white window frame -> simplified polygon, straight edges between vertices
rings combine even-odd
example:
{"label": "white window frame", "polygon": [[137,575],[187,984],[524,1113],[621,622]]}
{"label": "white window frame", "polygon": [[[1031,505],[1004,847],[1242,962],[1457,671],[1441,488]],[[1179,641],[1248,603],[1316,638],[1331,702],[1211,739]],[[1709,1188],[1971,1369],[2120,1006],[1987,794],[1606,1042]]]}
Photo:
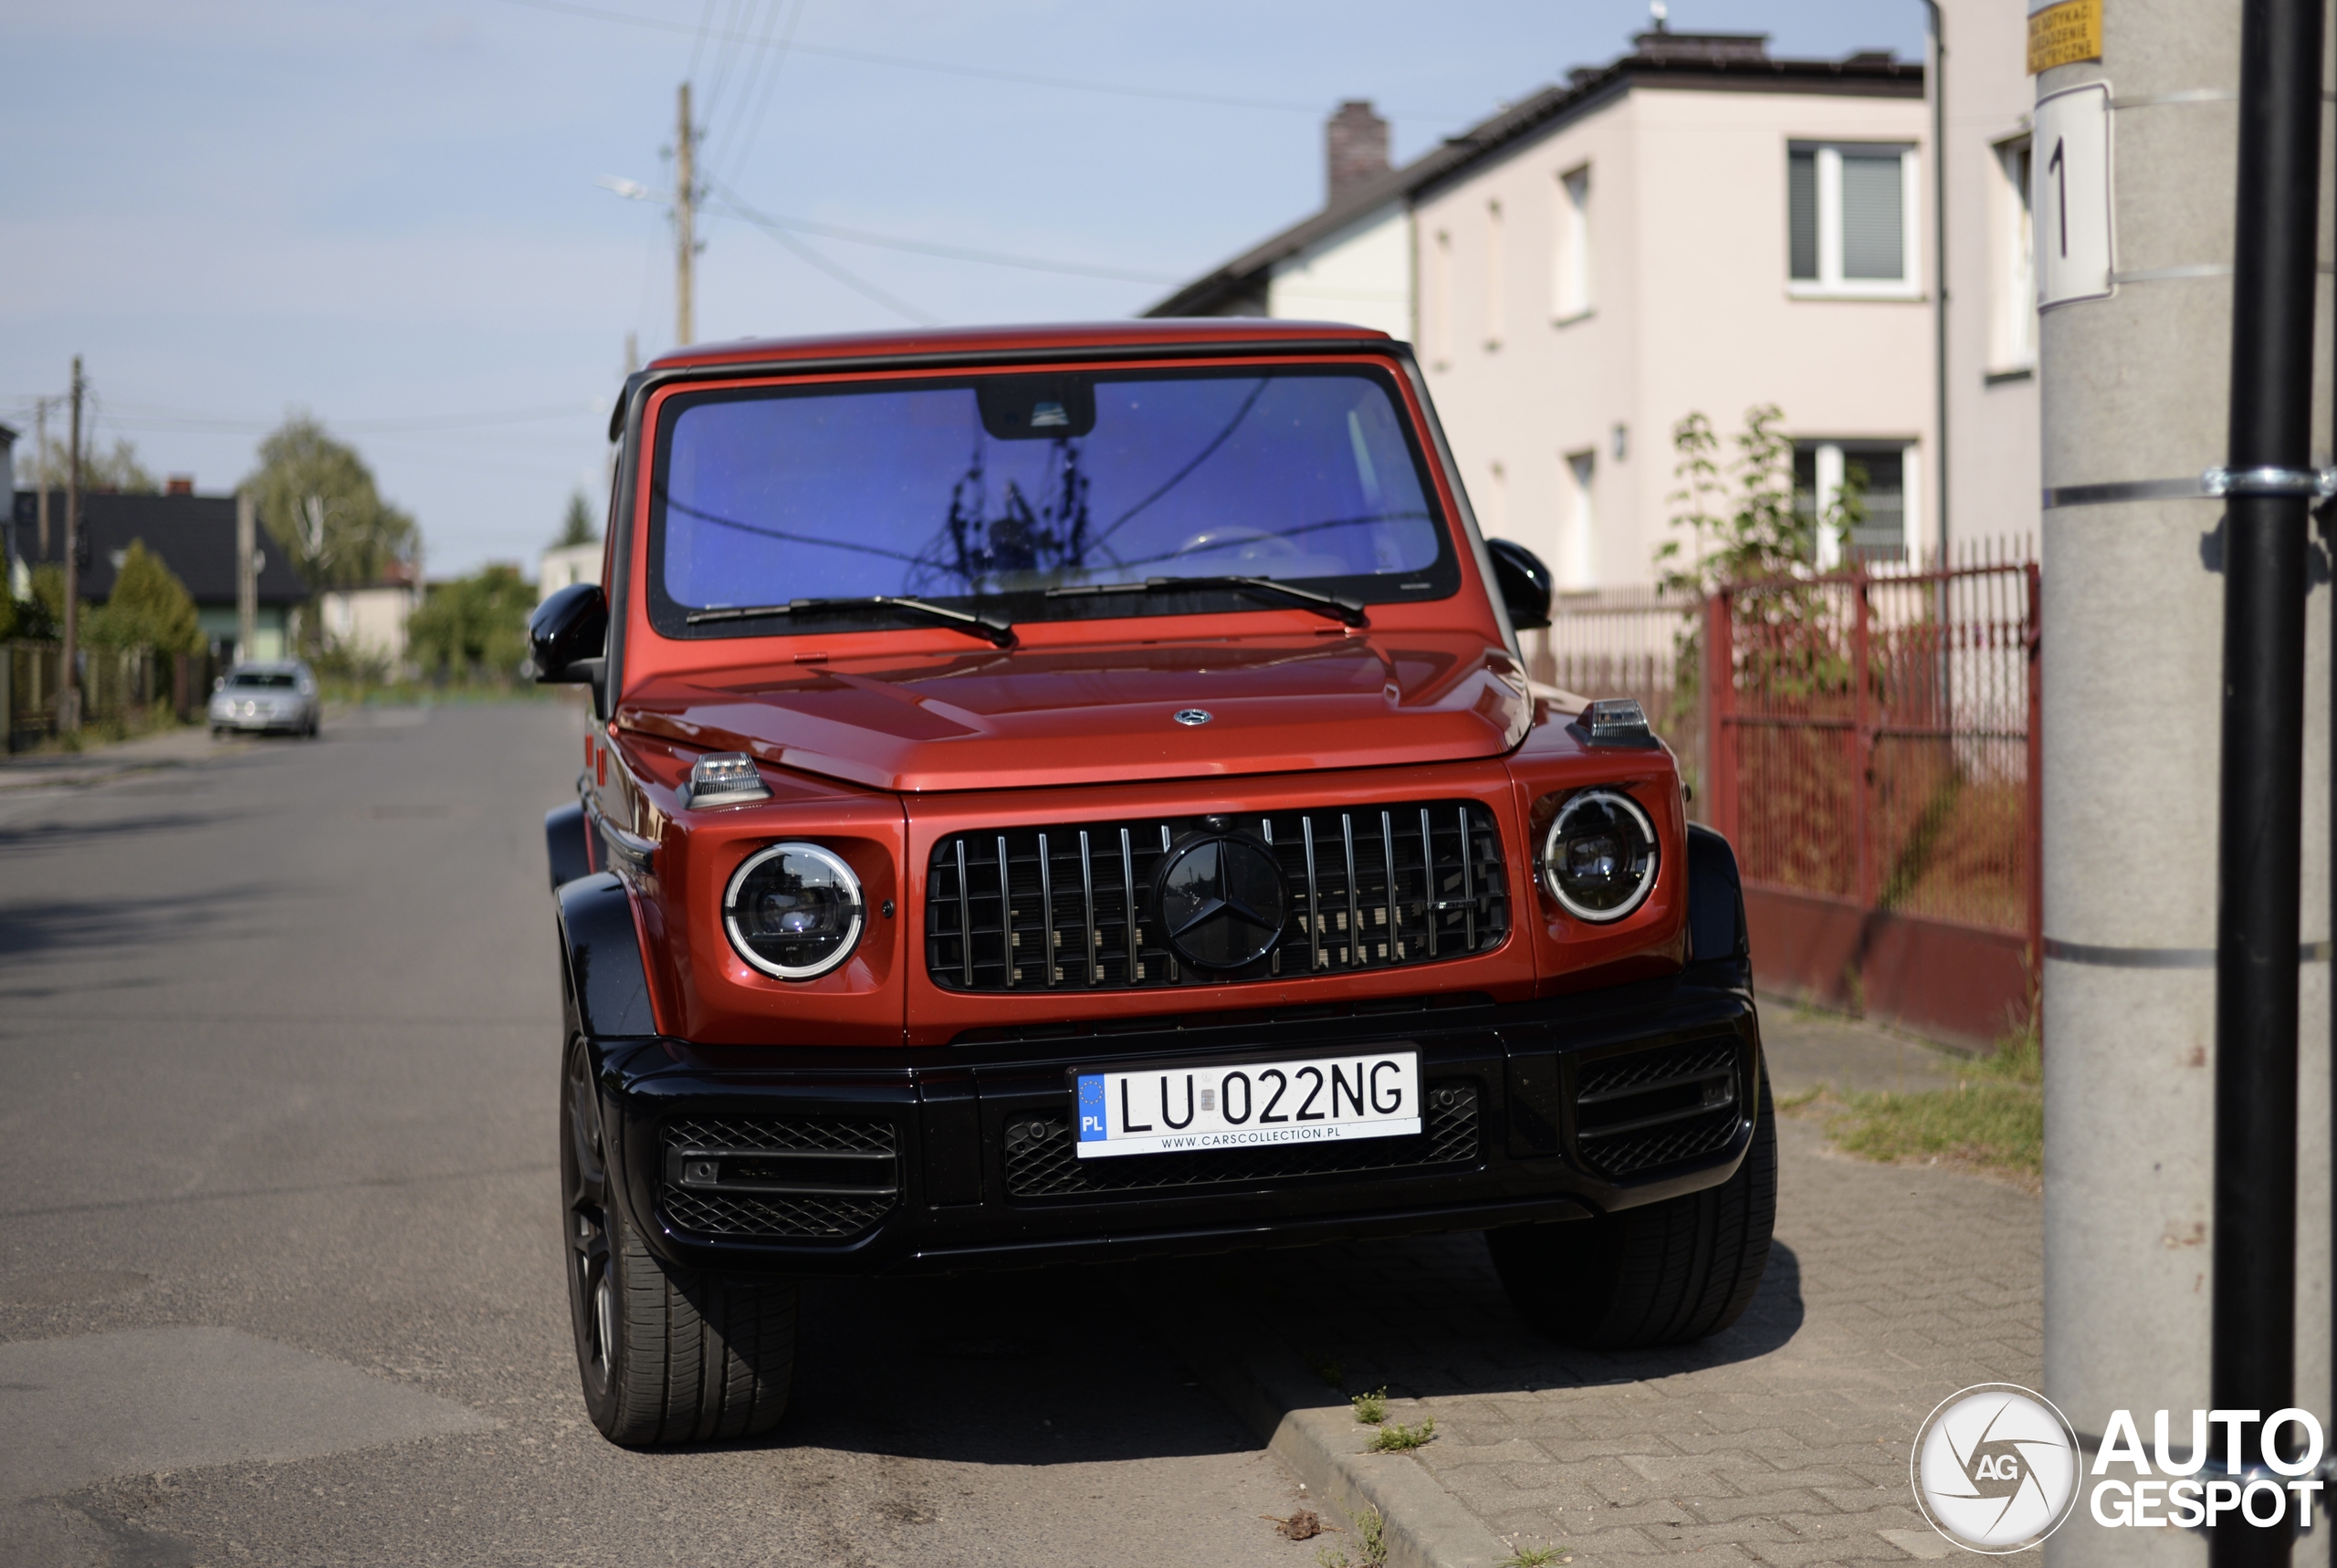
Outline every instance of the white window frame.
{"label": "white window frame", "polygon": [[1566,514],[1560,520],[1559,549],[1555,571],[1557,588],[1565,591],[1586,591],[1598,588],[1596,559],[1596,489],[1598,463],[1595,447],[1565,454],[1560,457],[1567,506]]}
{"label": "white window frame", "polygon": [[1484,267],[1483,346],[1487,351],[1496,351],[1502,347],[1505,298],[1505,233],[1504,206],[1497,197],[1486,203],[1486,251]]}
{"label": "white window frame", "polygon": [[[1818,250],[1818,277],[1800,280],[1790,277],[1790,201],[1787,205],[1787,291],[1790,298],[1911,300],[1923,298],[1920,248],[1922,212],[1919,149],[1908,143],[1818,142],[1797,139],[1788,143],[1787,155],[1814,152]],[[1871,153],[1896,149],[1901,159],[1902,277],[1896,279],[1850,279],[1842,277],[1841,190],[1841,156],[1844,151]]]}
{"label": "white window frame", "polygon": [[2037,306],[2033,227],[2030,188],[2021,176],[2020,161],[2031,149],[2031,138],[2025,134],[1995,144],[1994,156],[1996,194],[1990,229],[1991,256],[1989,355],[1986,372],[1991,376],[2009,376],[2033,370],[2037,361],[2038,310]]}
{"label": "white window frame", "polygon": [[1590,234],[1591,169],[1587,163],[1558,175],[1557,242],[1553,256],[1552,303],[1554,324],[1565,325],[1592,315],[1595,304]]}
{"label": "white window frame", "polygon": [[1430,279],[1429,346],[1432,369],[1440,371],[1449,369],[1454,335],[1451,246],[1450,230],[1440,228],[1432,233],[1429,258]]}
{"label": "white window frame", "polygon": [[[1895,445],[1899,448],[1902,464],[1902,561],[1921,568],[1926,559],[1921,525],[1922,475],[1920,444],[1913,438],[1886,436],[1804,439],[1815,450],[1813,500],[1818,515],[1822,517],[1837,503],[1844,482],[1848,446]],[[1843,567],[1842,539],[1822,527],[1817,534],[1817,570],[1821,572],[1836,571]]]}

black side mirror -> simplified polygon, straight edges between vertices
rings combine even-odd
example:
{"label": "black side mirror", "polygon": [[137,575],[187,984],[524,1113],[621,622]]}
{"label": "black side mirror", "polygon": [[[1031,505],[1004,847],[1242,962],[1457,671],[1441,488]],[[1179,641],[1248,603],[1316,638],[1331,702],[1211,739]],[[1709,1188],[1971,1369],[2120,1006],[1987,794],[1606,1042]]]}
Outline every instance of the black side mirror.
{"label": "black side mirror", "polygon": [[608,604],[603,590],[597,583],[577,583],[557,591],[538,607],[529,619],[528,631],[533,675],[538,684],[596,684],[602,674],[608,623]]}
{"label": "black side mirror", "polygon": [[1543,561],[1525,547],[1506,539],[1492,538],[1485,541],[1494,567],[1495,580],[1514,628],[1521,632],[1550,626],[1555,580]]}

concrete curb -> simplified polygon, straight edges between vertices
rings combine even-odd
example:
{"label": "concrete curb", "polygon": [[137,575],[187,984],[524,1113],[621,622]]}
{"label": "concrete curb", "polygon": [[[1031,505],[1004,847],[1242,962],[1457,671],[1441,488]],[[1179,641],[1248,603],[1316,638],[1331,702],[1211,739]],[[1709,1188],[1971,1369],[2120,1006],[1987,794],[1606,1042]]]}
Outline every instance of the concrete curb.
{"label": "concrete curb", "polygon": [[1390,1568],[1495,1568],[1514,1552],[1410,1455],[1365,1452],[1374,1429],[1357,1423],[1351,1408],[1278,1347],[1252,1340],[1238,1342],[1212,1321],[1216,1316],[1157,1273],[1146,1273],[1129,1281],[1130,1303],[1205,1385],[1266,1441],[1270,1452],[1298,1476],[1320,1509],[1334,1515],[1348,1532],[1339,1546],[1356,1563],[1354,1519],[1367,1506],[1377,1509],[1385,1521]]}

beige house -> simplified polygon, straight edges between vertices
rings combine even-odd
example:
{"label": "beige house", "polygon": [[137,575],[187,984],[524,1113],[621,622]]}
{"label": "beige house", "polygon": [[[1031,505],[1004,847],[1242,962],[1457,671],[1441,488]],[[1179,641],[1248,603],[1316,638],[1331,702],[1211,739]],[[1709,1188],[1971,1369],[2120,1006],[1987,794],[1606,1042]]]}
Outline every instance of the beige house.
{"label": "beige house", "polygon": [[1326,210],[1156,306],[1151,314],[1297,314],[1393,326],[1382,296],[1408,298],[1410,329],[1483,528],[1541,553],[1568,591],[1650,584],[1670,528],[1673,426],[1691,411],[1705,413],[1726,437],[1756,403],[1780,406],[1804,489],[1822,498],[1854,462],[1867,474],[1870,523],[1854,544],[1870,559],[1896,559],[1929,544],[1922,502],[1934,402],[1923,69],[1880,54],[1822,61],[1770,57],[1759,35],[1641,34],[1632,54],[1535,94],[1400,170],[1339,182],[1339,120],[1333,120],[1333,196]]}
{"label": "beige house", "polygon": [[2024,71],[2027,20],[2020,9],[1988,0],[1943,0],[1951,64],[1945,75],[1947,250],[1947,373],[1949,512],[1952,541],[2035,535],[2041,516],[2040,413],[2035,371],[2038,334],[2031,225],[2030,115],[2037,89]]}

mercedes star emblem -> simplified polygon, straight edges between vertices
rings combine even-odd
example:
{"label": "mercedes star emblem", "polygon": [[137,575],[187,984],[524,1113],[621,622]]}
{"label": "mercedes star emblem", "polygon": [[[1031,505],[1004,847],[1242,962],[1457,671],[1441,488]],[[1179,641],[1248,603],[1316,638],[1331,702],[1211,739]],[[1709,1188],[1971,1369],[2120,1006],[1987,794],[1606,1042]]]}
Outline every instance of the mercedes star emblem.
{"label": "mercedes star emblem", "polygon": [[1197,708],[1189,708],[1176,712],[1174,717],[1176,722],[1186,727],[1198,727],[1210,722],[1212,716],[1208,711]]}
{"label": "mercedes star emblem", "polygon": [[1243,833],[1195,837],[1176,847],[1160,866],[1156,885],[1156,904],[1170,946],[1183,961],[1205,970],[1237,970],[1260,961],[1273,949],[1282,932],[1287,906],[1284,877],[1271,847]]}

